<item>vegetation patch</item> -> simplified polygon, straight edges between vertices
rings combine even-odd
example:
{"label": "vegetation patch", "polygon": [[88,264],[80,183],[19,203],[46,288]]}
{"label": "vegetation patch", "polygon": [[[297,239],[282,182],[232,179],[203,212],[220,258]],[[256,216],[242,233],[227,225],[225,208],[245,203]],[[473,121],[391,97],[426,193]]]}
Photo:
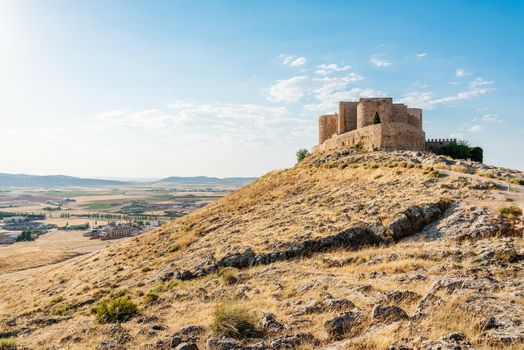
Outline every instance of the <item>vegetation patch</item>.
{"label": "vegetation patch", "polygon": [[126,295],[119,295],[120,293],[110,296],[99,301],[91,311],[91,313],[95,315],[97,322],[102,323],[106,323],[125,322],[131,319],[139,313],[137,305]]}
{"label": "vegetation patch", "polygon": [[216,336],[240,339],[257,336],[262,332],[257,328],[255,315],[247,308],[232,301],[228,301],[217,305],[213,313],[213,320],[211,326],[212,331]]}
{"label": "vegetation patch", "polygon": [[506,207],[502,207],[498,209],[499,213],[511,219],[514,219],[518,217],[522,216],[522,209],[515,205],[513,205]]}
{"label": "vegetation patch", "polygon": [[219,275],[222,282],[227,285],[231,285],[236,283],[238,282],[237,271],[235,268],[228,267],[228,268],[221,269],[218,274]]}
{"label": "vegetation patch", "polygon": [[16,348],[16,343],[14,339],[9,338],[7,339],[0,339],[0,350],[15,350]]}

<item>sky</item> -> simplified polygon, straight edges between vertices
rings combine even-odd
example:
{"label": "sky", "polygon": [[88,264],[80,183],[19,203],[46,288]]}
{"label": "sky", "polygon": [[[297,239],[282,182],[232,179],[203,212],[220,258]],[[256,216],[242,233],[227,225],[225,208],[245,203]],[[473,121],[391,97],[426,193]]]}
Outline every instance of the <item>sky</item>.
{"label": "sky", "polygon": [[296,162],[296,149],[310,148],[318,142],[318,115],[336,112],[338,101],[387,95],[412,107],[422,108],[426,138],[460,138],[484,149],[485,163],[524,170],[524,97],[524,47],[520,44],[524,33],[524,1],[239,1],[23,0],[0,0],[0,173],[63,174],[74,176],[124,178],[179,176],[259,176],[271,170],[290,167]]}

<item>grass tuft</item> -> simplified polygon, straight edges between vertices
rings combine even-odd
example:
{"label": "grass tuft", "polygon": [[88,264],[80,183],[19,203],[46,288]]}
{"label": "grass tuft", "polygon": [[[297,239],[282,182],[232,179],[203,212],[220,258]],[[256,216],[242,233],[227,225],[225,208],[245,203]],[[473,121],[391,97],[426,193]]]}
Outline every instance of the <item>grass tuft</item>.
{"label": "grass tuft", "polygon": [[95,315],[97,322],[102,323],[106,323],[125,322],[136,316],[139,312],[137,305],[126,295],[122,296],[110,297],[101,300],[97,304],[90,312]]}
{"label": "grass tuft", "polygon": [[7,339],[0,339],[0,350],[15,350],[16,348],[16,344],[15,340],[10,338],[5,338]]}
{"label": "grass tuft", "polygon": [[217,305],[213,313],[213,320],[211,326],[212,331],[216,336],[233,338],[237,339],[241,339],[260,335],[260,332],[256,325],[256,320],[254,314],[246,308],[232,301],[228,301]]}

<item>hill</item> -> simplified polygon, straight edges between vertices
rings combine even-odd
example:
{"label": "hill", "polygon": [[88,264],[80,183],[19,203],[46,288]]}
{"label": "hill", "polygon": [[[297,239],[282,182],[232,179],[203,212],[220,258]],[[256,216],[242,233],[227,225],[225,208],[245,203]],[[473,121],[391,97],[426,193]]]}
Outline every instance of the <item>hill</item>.
{"label": "hill", "polygon": [[189,177],[179,177],[174,176],[168,177],[154,182],[156,183],[173,183],[178,184],[201,185],[227,185],[242,186],[247,184],[255,180],[257,178],[244,178],[240,177],[226,178],[221,178],[201,176]]}
{"label": "hill", "polygon": [[[363,153],[353,148],[310,156],[291,169],[273,171],[212,204],[124,243],[61,263],[0,276],[0,338],[10,337],[21,348],[70,349],[456,349],[520,349],[524,343],[524,238],[519,211],[524,205],[523,173],[419,152],[379,152]],[[111,323],[116,314],[123,323]]]}
{"label": "hill", "polygon": [[0,187],[6,188],[11,187],[54,187],[77,186],[89,187],[92,186],[113,186],[126,184],[125,182],[113,180],[93,179],[82,178],[60,175],[46,175],[42,176],[21,174],[10,174],[0,173]]}

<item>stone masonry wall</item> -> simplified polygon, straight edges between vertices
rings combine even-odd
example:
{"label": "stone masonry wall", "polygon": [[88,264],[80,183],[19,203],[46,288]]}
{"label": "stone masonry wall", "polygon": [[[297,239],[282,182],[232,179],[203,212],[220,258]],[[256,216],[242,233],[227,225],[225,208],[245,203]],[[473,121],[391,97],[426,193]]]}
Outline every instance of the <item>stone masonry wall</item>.
{"label": "stone masonry wall", "polygon": [[371,151],[375,149],[402,150],[425,150],[425,133],[420,129],[411,125],[400,123],[389,123],[387,124],[377,124],[358,129],[331,137],[324,142],[314,147],[312,152],[320,152],[345,146],[352,146],[361,145],[363,149]]}
{"label": "stone masonry wall", "polygon": [[332,115],[324,115],[319,118],[319,138],[320,144],[331,137],[335,134],[337,134],[338,126],[338,114]]}
{"label": "stone masonry wall", "polygon": [[376,98],[371,99],[361,98],[358,104],[357,111],[357,129],[365,127],[374,124],[374,118],[377,111],[382,123],[387,123],[390,121],[390,117],[392,113],[392,98]]}
{"label": "stone masonry wall", "polygon": [[392,109],[391,123],[392,122],[398,122],[406,124],[407,122],[408,113],[407,110],[407,106],[404,104],[393,104]]}
{"label": "stone masonry wall", "polygon": [[416,127],[422,129],[422,109],[416,108],[408,108],[407,110],[408,114],[407,119],[407,123]]}
{"label": "stone masonry wall", "polygon": [[338,133],[340,134],[357,129],[357,110],[358,102],[339,102],[339,107]]}

